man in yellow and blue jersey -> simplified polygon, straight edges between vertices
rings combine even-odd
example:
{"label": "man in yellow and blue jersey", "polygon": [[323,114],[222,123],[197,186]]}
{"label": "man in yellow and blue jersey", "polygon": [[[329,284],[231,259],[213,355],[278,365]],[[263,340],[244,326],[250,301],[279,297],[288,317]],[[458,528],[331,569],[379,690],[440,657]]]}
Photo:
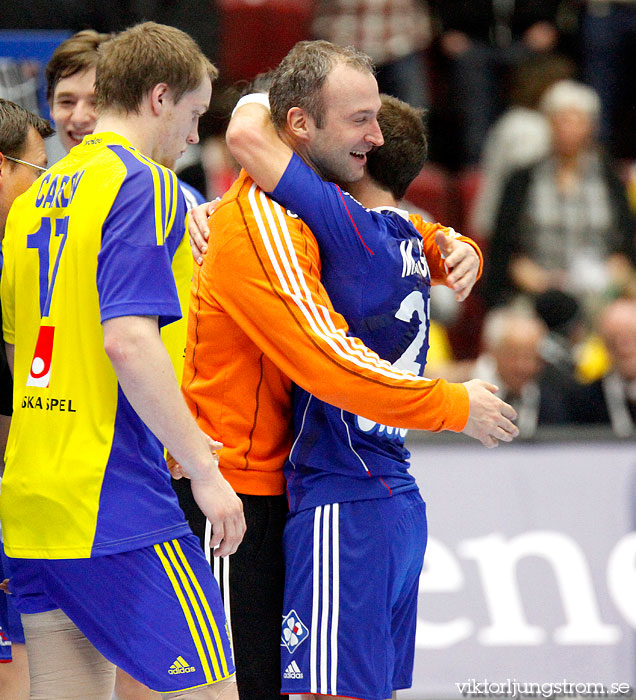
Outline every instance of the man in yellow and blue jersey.
{"label": "man in yellow and blue jersey", "polygon": [[158,164],[176,160],[190,143],[196,143],[198,119],[208,106],[216,71],[189,36],[173,28],[147,23],[129,29],[101,47],[96,80],[98,119],[95,132],[46,173],[15,204],[8,217],[2,290],[5,341],[14,371],[14,415],[7,452],[7,467],[0,495],[0,509],[10,570],[10,588],[22,617],[30,663],[32,693],[44,698],[55,697],[110,699],[116,664],[146,685],[177,698],[237,698],[232,657],[219,592],[208,565],[176,502],[163,455],[165,445],[191,479],[194,496],[213,523],[212,544],[219,556],[235,552],[245,530],[241,503],[218,471],[216,457],[186,408],[158,329],[180,317],[179,302],[170,264],[186,228],[186,205],[173,173]]}
{"label": "man in yellow and blue jersey", "polygon": [[[96,67],[99,56],[99,47],[114,36],[85,28],[68,38],[57,47],[46,66],[46,95],[60,142],[66,152],[81,144],[84,137],[94,132],[97,119],[95,88]],[[182,377],[190,288],[192,273],[192,258],[188,238],[184,236],[173,257],[172,266],[181,306],[182,318],[162,328],[161,336],[170,356],[178,378]],[[116,675],[115,692],[118,700],[156,700],[158,695],[119,668]],[[204,201],[203,196],[184,182],[178,181],[186,201],[188,211]],[[160,164],[171,169],[175,167],[174,159]]]}
{"label": "man in yellow and blue jersey", "polygon": [[[93,133],[97,119],[95,88],[95,78],[100,46],[115,35],[100,33],[90,29],[85,29],[68,38],[57,47],[46,66],[46,89],[47,99],[60,143],[67,153],[75,146],[80,144],[85,136]],[[169,353],[178,378],[182,378],[187,330],[187,319],[192,271],[192,258],[188,238],[184,237],[173,258],[172,265],[183,316],[180,320],[163,327],[161,331],[162,339]],[[180,179],[179,184],[185,198],[188,211],[205,202],[203,195]],[[122,692],[119,674],[118,679],[118,694],[121,700],[136,699],[144,695]],[[174,170],[176,161],[173,155],[166,161],[160,161],[161,165]],[[191,226],[197,223],[192,219]]]}

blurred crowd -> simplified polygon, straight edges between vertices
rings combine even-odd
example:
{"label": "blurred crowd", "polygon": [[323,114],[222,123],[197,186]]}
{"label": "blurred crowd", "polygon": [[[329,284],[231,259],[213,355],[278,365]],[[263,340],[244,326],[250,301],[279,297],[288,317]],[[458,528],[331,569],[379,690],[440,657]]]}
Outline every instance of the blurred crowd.
{"label": "blurred crowd", "polygon": [[[477,376],[496,382],[503,397],[517,408],[522,435],[530,438],[541,424],[606,423],[620,436],[636,435],[636,142],[633,138],[636,116],[636,92],[629,77],[636,66],[636,0],[427,0],[221,0],[196,4],[173,0],[120,0],[93,6],[70,0],[25,0],[2,9],[0,29],[36,29],[116,31],[144,18],[172,24],[190,33],[222,71],[209,116],[202,123],[203,143],[179,163],[179,176],[211,200],[225,191],[238,171],[225,146],[224,129],[241,85],[276,64],[297,40],[320,37],[342,45],[353,44],[374,58],[380,90],[426,109],[429,137],[429,163],[407,193],[405,205],[476,239],[484,251],[484,272],[470,299],[460,304],[442,290],[433,290],[429,373],[461,381]],[[0,59],[0,94],[32,108],[34,69],[7,56]]]}

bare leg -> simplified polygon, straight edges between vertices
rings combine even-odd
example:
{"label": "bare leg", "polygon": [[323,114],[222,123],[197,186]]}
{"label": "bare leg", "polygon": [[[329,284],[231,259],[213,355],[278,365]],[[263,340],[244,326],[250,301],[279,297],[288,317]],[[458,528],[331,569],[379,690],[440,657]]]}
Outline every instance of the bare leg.
{"label": "bare leg", "polygon": [[28,652],[31,687],[31,700],[111,700],[115,681],[115,667],[98,652],[71,620],[60,609],[42,613],[22,615],[22,619]]}
{"label": "bare leg", "polygon": [[213,684],[187,691],[164,694],[165,700],[239,700],[235,677],[234,676],[223,681],[220,681]]}
{"label": "bare leg", "polygon": [[12,662],[0,664],[0,700],[29,700],[29,673],[27,653],[25,644],[12,643]]}
{"label": "bare leg", "polygon": [[140,682],[135,679],[126,672],[120,668],[116,668],[115,695],[118,700],[159,700],[162,696],[158,692],[151,690]]}

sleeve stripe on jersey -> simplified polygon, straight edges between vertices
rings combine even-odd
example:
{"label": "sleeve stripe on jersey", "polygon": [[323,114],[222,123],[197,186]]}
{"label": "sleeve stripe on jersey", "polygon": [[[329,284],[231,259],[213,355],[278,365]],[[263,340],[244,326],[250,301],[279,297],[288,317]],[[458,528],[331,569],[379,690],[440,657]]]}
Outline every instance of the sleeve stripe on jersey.
{"label": "sleeve stripe on jersey", "polygon": [[172,227],[176,213],[177,199],[175,195],[176,185],[176,175],[166,168],[162,167],[139,152],[132,152],[141,162],[146,164],[151,172],[153,179],[155,195],[155,220],[157,245],[162,245]]}
{"label": "sleeve stripe on jersey", "polygon": [[[342,329],[336,329],[326,308],[322,308],[322,316],[315,304],[312,296],[307,286],[302,269],[298,263],[282,208],[261,192],[260,195],[261,203],[267,213],[272,207],[276,212],[280,227],[279,229],[274,226],[270,216],[268,218],[276,244],[276,248],[283,259],[290,276],[295,293],[291,295],[309,322],[313,330],[321,337],[335,350],[337,354],[346,359],[346,355],[351,353],[362,360],[362,364],[351,357],[347,358],[359,366],[373,365],[382,376],[417,379],[414,374],[405,374],[399,370],[394,370],[390,364],[371,351],[356,339],[349,338]],[[336,342],[346,354],[340,352],[330,339]],[[280,278],[284,289],[289,293],[289,289],[284,286],[284,280]],[[281,233],[285,237],[285,246],[280,238]],[[318,322],[319,329],[312,320]],[[285,254],[286,248],[289,258]],[[390,370],[387,375],[386,369]]]}
{"label": "sleeve stripe on jersey", "polygon": [[[356,339],[348,338],[343,329],[336,328],[331,315],[326,307],[321,306],[320,310],[326,331],[332,334],[333,338],[339,341],[345,352],[353,351],[355,355],[380,368],[387,366],[387,362],[381,359],[378,355]],[[277,213],[280,224],[280,229],[285,237],[285,244],[291,260],[300,273],[299,278],[303,288],[303,292],[298,292],[300,297],[306,299],[320,321],[319,311],[315,306],[311,293],[307,286],[301,267],[298,263],[295,249],[289,235],[289,231],[282,207],[260,193],[265,207],[269,203]]]}
{"label": "sleeve stripe on jersey", "polygon": [[[276,213],[279,224],[278,229],[268,215],[270,222],[270,230],[274,237],[275,242],[289,276],[294,292],[292,297],[296,302],[316,333],[323,335],[311,322],[312,318],[317,319],[323,331],[328,334],[347,352],[353,349],[354,345],[347,337],[344,331],[336,328],[327,308],[321,307],[322,315],[314,302],[297,259],[294,246],[289,235],[289,231],[282,207],[268,198],[265,194],[261,191],[261,203],[266,212],[272,207]],[[378,366],[388,364],[365,346],[361,345],[355,350],[354,354],[361,358],[366,355],[366,361]],[[304,304],[305,299],[308,303],[309,309],[308,311]],[[285,239],[284,244],[280,237],[281,232]],[[299,273],[297,277],[294,273],[294,267]],[[285,253],[285,249],[289,253],[289,260]],[[289,294],[289,289],[282,286]],[[309,317],[309,311],[313,312]]]}
{"label": "sleeve stripe on jersey", "polygon": [[[293,294],[280,272],[280,267],[269,239],[263,238],[271,260],[275,267],[284,290],[293,298],[314,331],[320,336],[325,338],[330,346],[342,357],[342,353],[326,338],[325,333],[338,343],[345,353],[354,350],[354,354],[361,358],[366,355],[366,361],[373,364],[377,367],[389,365],[362,345],[355,346],[353,342],[349,340],[343,330],[335,328],[327,310],[322,307],[322,317],[312,298],[297,260],[294,248],[290,238],[282,207],[268,198],[264,193],[260,191],[260,199],[270,226],[269,230],[273,236],[276,247],[281,256],[283,266],[287,272],[293,292]],[[279,224],[278,228],[271,214],[272,207],[276,213]],[[299,271],[298,276],[294,275],[293,266]],[[285,236],[285,246],[280,237],[281,233]],[[322,333],[316,325],[315,319],[322,328]],[[309,309],[305,306],[304,301],[308,301]],[[285,248],[289,252],[289,258],[285,254]],[[328,323],[324,322],[328,317]],[[259,227],[262,223],[261,217]]]}
{"label": "sleeve stripe on jersey", "polygon": [[176,214],[177,204],[176,188],[177,188],[176,176],[172,171],[165,169],[164,174],[168,181],[168,186],[166,189],[166,198],[167,196],[166,206],[168,213],[166,228],[165,230],[166,236],[168,236],[173,226]]}
{"label": "sleeve stripe on jersey", "polygon": [[[273,202],[261,191],[259,197],[263,213],[256,198],[257,185],[253,183],[249,191],[248,197],[260,235],[274,270],[283,289],[293,300],[313,331],[341,358],[357,366],[387,378],[420,382],[421,378],[413,373],[396,369],[373,353],[362,352],[363,345],[345,334],[342,330],[329,327],[316,305],[306,283],[302,269],[297,260],[282,209],[279,205]],[[280,227],[276,226],[272,211],[276,212]],[[264,212],[267,222],[263,219]]]}

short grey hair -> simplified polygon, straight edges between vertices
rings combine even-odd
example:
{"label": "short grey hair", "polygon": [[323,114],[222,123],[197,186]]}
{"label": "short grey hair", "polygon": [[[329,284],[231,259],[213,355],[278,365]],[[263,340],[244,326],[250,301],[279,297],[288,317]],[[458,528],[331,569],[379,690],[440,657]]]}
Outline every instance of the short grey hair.
{"label": "short grey hair", "polygon": [[341,47],[324,40],[298,42],[285,57],[273,72],[269,95],[271,114],[274,125],[279,129],[285,125],[289,108],[299,107],[305,110],[315,121],[317,128],[323,128],[325,109],[322,93],[322,88],[329,74],[336,65],[341,64],[347,65],[363,72],[374,74],[374,67],[371,58],[354,47]]}
{"label": "short grey hair", "polygon": [[593,121],[598,122],[600,116],[601,102],[596,90],[582,83],[571,80],[563,80],[557,82],[546,91],[541,101],[541,109],[547,117],[562,109],[574,108],[586,113]]}
{"label": "short grey hair", "polygon": [[541,337],[547,335],[548,329],[543,321],[531,308],[521,304],[513,304],[494,308],[485,317],[482,330],[482,344],[487,351],[493,352],[501,347],[508,333],[518,325],[535,327]]}

